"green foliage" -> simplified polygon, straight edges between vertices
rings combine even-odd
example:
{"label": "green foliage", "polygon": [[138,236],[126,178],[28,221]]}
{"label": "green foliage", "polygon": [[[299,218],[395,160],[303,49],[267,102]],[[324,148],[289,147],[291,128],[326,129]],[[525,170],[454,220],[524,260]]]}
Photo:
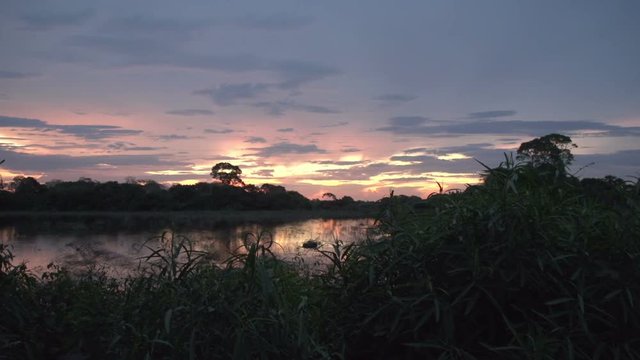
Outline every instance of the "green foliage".
{"label": "green foliage", "polygon": [[573,177],[542,183],[540,170],[526,164],[507,162],[500,167],[488,170],[490,182],[459,192],[433,195],[418,210],[392,198],[387,199],[388,211],[383,212],[380,227],[386,234],[383,241],[372,241],[350,249],[349,258],[341,266],[335,280],[327,282],[327,298],[338,299],[327,311],[330,331],[340,331],[346,339],[347,357],[372,358],[511,359],[640,359],[640,339],[637,335],[640,319],[638,304],[640,292],[640,199],[635,184],[625,184],[615,181],[612,191],[620,201],[614,202],[596,197]]}

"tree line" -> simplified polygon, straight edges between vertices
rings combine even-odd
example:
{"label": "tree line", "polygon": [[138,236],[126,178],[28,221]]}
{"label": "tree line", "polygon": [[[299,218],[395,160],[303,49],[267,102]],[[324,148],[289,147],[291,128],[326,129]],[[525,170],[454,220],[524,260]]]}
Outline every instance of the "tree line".
{"label": "tree line", "polygon": [[[296,191],[291,191],[280,185],[266,184],[259,186],[243,183],[241,168],[225,161],[213,166],[210,174],[215,182],[211,183],[202,182],[191,185],[173,185],[168,188],[152,180],[140,180],[130,177],[123,184],[115,181],[99,182],[86,177],[75,181],[52,181],[42,185],[33,177],[17,176],[7,185],[0,181],[0,211],[170,211],[193,210],[263,210],[330,209],[371,210],[375,203],[354,200],[350,195],[339,198],[331,193],[325,193],[320,200],[311,200]],[[567,172],[574,158],[570,149],[577,147],[567,135],[549,134],[521,144],[516,153],[517,166],[523,169],[530,169],[513,178],[505,179],[509,170],[506,166],[492,169],[483,164],[488,171],[483,175],[485,188],[515,187],[517,183],[528,182],[540,185],[548,184],[577,191],[608,204],[615,204],[623,202],[621,191],[632,185],[622,179],[613,176],[579,179]],[[416,196],[400,196],[394,198],[417,209],[424,207],[424,200]],[[383,205],[389,198],[384,198],[377,203]]]}
{"label": "tree line", "polygon": [[56,180],[43,184],[33,177],[18,176],[0,191],[0,211],[171,211],[194,210],[242,210],[355,209],[366,205],[365,202],[356,201],[348,196],[339,199],[335,197],[329,201],[311,200],[296,191],[291,191],[280,185],[266,184],[259,186],[244,183],[240,177],[241,169],[228,163],[218,163],[212,169],[211,175],[217,182],[209,183],[202,182],[191,185],[176,184],[166,187],[152,180],[140,180],[130,177],[123,183],[114,181],[100,182],[87,178],[81,178],[76,181],[64,181]]}

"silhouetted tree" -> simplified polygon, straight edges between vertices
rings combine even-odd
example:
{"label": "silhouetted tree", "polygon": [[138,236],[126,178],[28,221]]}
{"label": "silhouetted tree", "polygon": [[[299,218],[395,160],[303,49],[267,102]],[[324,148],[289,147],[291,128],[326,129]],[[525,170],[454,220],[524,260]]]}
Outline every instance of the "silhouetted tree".
{"label": "silhouetted tree", "polygon": [[241,180],[240,175],[242,174],[242,170],[237,166],[235,166],[227,162],[221,162],[213,166],[210,174],[214,179],[219,180],[222,184],[236,186],[244,186],[244,182]]}
{"label": "silhouetted tree", "polygon": [[[0,175],[0,190],[3,190],[4,188],[5,187],[3,178],[1,174]],[[3,159],[1,160],[0,161],[0,165],[4,163],[6,161]]]}
{"label": "silhouetted tree", "polygon": [[568,136],[552,133],[521,144],[517,151],[517,159],[528,162],[534,167],[538,167],[547,165],[551,165],[563,172],[569,164],[570,165],[574,158],[569,149],[577,147]]}
{"label": "silhouetted tree", "polygon": [[336,201],[337,199],[337,198],[333,193],[327,192],[328,193],[324,193],[322,196],[323,199],[327,199],[329,200]]}
{"label": "silhouetted tree", "polygon": [[282,186],[269,184],[264,184],[260,186],[260,191],[266,194],[271,194],[286,193],[286,188]]}
{"label": "silhouetted tree", "polygon": [[16,194],[28,194],[37,193],[41,191],[43,187],[36,179],[32,177],[17,176],[14,177],[12,187]]}

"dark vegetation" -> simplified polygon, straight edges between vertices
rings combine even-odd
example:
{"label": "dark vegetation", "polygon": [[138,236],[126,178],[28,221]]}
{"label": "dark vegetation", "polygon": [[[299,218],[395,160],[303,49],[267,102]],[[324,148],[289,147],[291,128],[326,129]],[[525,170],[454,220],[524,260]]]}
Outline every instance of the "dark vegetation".
{"label": "dark vegetation", "polygon": [[268,358],[427,359],[640,359],[640,181],[628,182],[612,177],[579,180],[566,171],[572,158],[560,155],[572,144],[555,135],[538,139],[556,146],[548,153],[525,150],[484,172],[484,183],[458,191],[436,194],[415,206],[392,195],[385,200],[378,227],[382,237],[355,244],[316,248],[331,262],[324,272],[313,273],[274,258],[269,251],[272,244],[260,236],[245,239],[246,251],[220,264],[212,263],[207,254],[192,250],[187,239],[169,235],[163,237],[157,250],[148,258],[146,271],[123,280],[110,279],[97,270],[78,277],[55,267],[38,279],[22,265],[13,265],[9,249],[3,247],[0,262],[0,358],[60,358],[64,355],[90,358],[165,359]]}
{"label": "dark vegetation", "polygon": [[318,200],[311,200],[295,191],[289,191],[283,186],[268,184],[259,185],[245,185],[239,176],[242,172],[238,167],[227,163],[219,163],[212,168],[212,177],[219,181],[214,183],[199,183],[192,185],[173,185],[167,189],[153,180],[141,180],[129,179],[124,183],[110,181],[101,183],[88,178],[82,178],[76,181],[54,181],[41,185],[34,177],[17,176],[4,190],[0,187],[0,211],[178,211],[201,210],[306,210],[326,209],[343,210],[370,210],[374,204],[362,201],[356,201],[348,196],[337,198]]}

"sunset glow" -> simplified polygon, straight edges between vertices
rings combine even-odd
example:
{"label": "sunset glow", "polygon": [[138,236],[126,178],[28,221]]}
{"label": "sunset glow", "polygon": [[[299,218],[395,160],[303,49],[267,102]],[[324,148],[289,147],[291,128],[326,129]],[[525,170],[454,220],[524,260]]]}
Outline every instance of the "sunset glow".
{"label": "sunset glow", "polygon": [[[175,3],[83,2],[54,3],[9,0],[0,13],[2,55],[0,59],[0,159],[6,159],[0,171],[5,183],[17,175],[34,176],[42,182],[89,177],[96,180],[153,179],[163,184],[209,182],[211,167],[221,161],[240,166],[245,184],[279,184],[313,198],[326,191],[372,201],[391,191],[425,197],[440,187],[457,190],[478,182],[482,164],[496,165],[522,142],[552,132],[570,135],[577,145],[575,170],[594,162],[580,176],[638,176],[640,167],[640,69],[640,46],[628,31],[639,28],[638,22],[623,15],[634,11],[593,1],[594,9],[576,18],[570,5],[500,2],[500,14],[478,2],[465,0],[460,7],[445,1],[414,3],[403,8],[374,0],[365,9],[336,2],[298,6],[286,1],[256,2],[249,8],[229,3],[196,2],[190,7]],[[571,28],[576,37],[560,39]],[[398,26],[379,27],[382,20]],[[449,30],[453,18],[460,27]]]}

